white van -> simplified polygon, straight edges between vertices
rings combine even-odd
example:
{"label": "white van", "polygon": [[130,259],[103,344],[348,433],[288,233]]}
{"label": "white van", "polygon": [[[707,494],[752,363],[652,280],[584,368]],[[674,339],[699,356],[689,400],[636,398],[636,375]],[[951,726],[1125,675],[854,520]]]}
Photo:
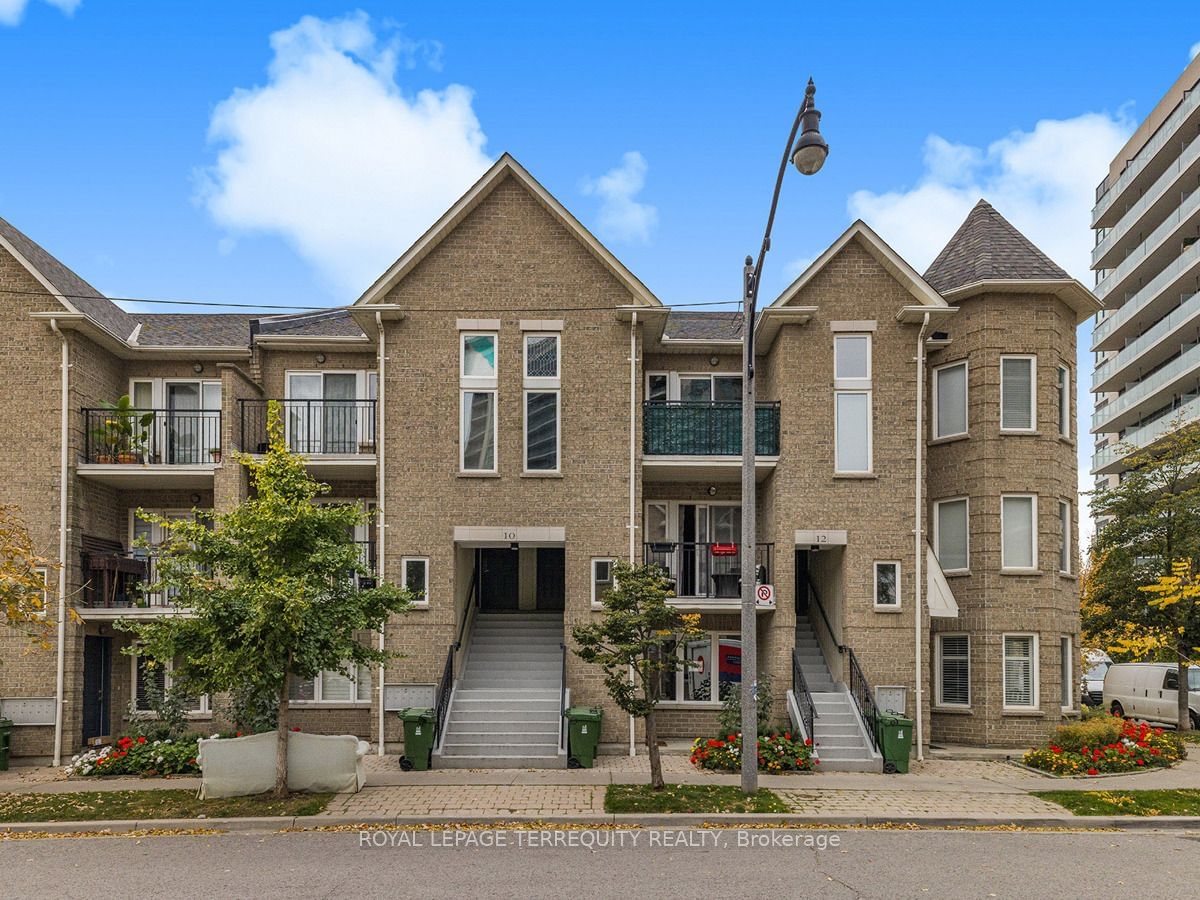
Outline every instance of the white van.
{"label": "white van", "polygon": [[[1178,723],[1178,667],[1171,663],[1119,663],[1109,667],[1104,679],[1103,694],[1104,705],[1113,714],[1173,727]],[[1190,723],[1192,730],[1200,729],[1200,668],[1188,668]]]}

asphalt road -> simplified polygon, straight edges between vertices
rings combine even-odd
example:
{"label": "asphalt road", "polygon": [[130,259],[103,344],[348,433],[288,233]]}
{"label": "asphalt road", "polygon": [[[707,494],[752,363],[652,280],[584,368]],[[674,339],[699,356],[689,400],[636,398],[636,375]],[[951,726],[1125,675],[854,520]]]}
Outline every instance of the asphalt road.
{"label": "asphalt road", "polygon": [[[94,898],[99,896],[178,897],[485,897],[489,898],[696,897],[1046,897],[1055,899],[1135,895],[1158,899],[1200,897],[1200,833],[1014,833],[934,831],[781,831],[800,846],[739,847],[747,838],[770,843],[772,831],[733,832],[645,830],[634,841],[633,832],[515,832],[382,832],[365,841],[353,833],[239,834],[228,835],[0,841],[0,897]],[[803,843],[825,839],[824,850]]]}

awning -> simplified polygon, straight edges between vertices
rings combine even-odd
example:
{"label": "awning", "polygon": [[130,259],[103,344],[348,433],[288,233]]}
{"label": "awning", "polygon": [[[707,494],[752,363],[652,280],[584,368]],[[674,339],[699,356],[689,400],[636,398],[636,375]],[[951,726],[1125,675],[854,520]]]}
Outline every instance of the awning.
{"label": "awning", "polygon": [[958,618],[959,609],[955,599],[938,561],[931,547],[927,545],[927,572],[928,570],[926,597],[930,616],[937,618]]}

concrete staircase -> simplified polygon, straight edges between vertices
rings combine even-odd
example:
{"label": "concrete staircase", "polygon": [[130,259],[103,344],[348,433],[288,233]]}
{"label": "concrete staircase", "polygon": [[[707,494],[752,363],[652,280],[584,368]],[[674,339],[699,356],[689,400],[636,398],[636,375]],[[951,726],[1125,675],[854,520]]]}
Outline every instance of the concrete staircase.
{"label": "concrete staircase", "polygon": [[434,751],[434,766],[445,768],[566,768],[566,756],[559,752],[563,618],[560,614],[514,613],[480,614],[476,618],[464,666],[453,693],[441,747]]}
{"label": "concrete staircase", "polygon": [[796,625],[795,645],[801,671],[813,700],[816,716],[814,720],[814,744],[822,771],[882,772],[882,760],[870,744],[849,691],[844,685],[834,682],[810,621],[806,616],[799,616]]}

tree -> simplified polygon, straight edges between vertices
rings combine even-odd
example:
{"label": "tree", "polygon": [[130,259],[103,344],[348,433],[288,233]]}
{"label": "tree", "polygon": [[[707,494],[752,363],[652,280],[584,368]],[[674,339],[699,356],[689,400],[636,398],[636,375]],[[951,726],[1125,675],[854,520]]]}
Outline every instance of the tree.
{"label": "tree", "polygon": [[195,520],[169,520],[139,511],[139,515],[162,526],[167,539],[157,547],[159,579],[148,590],[171,592],[178,607],[188,609],[191,615],[120,624],[141,642],[136,651],[163,664],[173,659],[172,682],[189,696],[233,691],[275,698],[277,743],[275,794],[284,795],[287,789],[288,702],[293,679],[313,679],[326,669],[352,674],[362,665],[378,665],[390,656],[367,643],[367,633],[379,630],[390,615],[405,611],[414,598],[409,591],[388,583],[360,590],[352,575],[367,575],[352,531],[369,519],[360,505],[319,505],[313,500],[330,490],[307,475],[302,457],[287,450],[276,403],[268,412],[269,449],[260,461],[244,455],[237,460],[250,471],[251,496],[230,512],[215,516],[198,513]]}
{"label": "tree", "polygon": [[32,540],[26,527],[19,517],[17,507],[10,505],[0,505],[0,606],[3,612],[2,624],[25,635],[29,641],[29,649],[49,650],[52,646],[51,638],[56,623],[46,610],[47,574],[59,568],[58,563],[35,554]]}
{"label": "tree", "polygon": [[1184,721],[1189,719],[1192,728],[1200,728],[1200,719],[1190,714],[1189,703],[1188,655],[1200,652],[1200,648],[1195,645],[1180,647],[1180,643],[1190,633],[1188,623],[1195,623],[1200,617],[1200,581],[1191,560],[1181,559],[1173,562],[1171,574],[1162,576],[1154,584],[1141,586],[1142,592],[1154,595],[1148,605],[1157,610],[1174,612],[1174,621],[1184,623],[1178,626],[1175,635],[1168,633],[1167,637],[1173,639],[1166,646],[1179,652],[1179,686],[1178,695],[1180,715],[1180,730],[1184,729]]}
{"label": "tree", "polygon": [[[1200,643],[1200,609],[1193,603],[1148,601],[1143,587],[1161,585],[1160,579],[1174,576],[1173,567],[1182,560],[1190,572],[1200,567],[1200,425],[1174,421],[1168,434],[1156,446],[1130,455],[1127,470],[1116,485],[1095,490],[1091,509],[1100,526],[1092,545],[1090,570],[1083,587],[1082,610],[1085,633],[1107,636],[1110,650],[1117,657],[1163,658],[1178,662],[1180,683],[1186,686],[1188,661],[1194,647]],[[1179,691],[1178,724],[1182,731],[1190,726],[1186,690]]]}
{"label": "tree", "polygon": [[657,739],[656,709],[661,699],[663,679],[686,667],[683,657],[674,650],[676,642],[699,635],[699,615],[684,615],[666,602],[674,594],[665,572],[656,565],[633,565],[617,562],[614,566],[614,587],[603,596],[600,621],[572,628],[572,635],[578,647],[574,652],[582,661],[598,665],[603,669],[605,686],[618,707],[630,715],[644,720],[646,741],[651,770],[651,785],[655,791],[665,788]]}

